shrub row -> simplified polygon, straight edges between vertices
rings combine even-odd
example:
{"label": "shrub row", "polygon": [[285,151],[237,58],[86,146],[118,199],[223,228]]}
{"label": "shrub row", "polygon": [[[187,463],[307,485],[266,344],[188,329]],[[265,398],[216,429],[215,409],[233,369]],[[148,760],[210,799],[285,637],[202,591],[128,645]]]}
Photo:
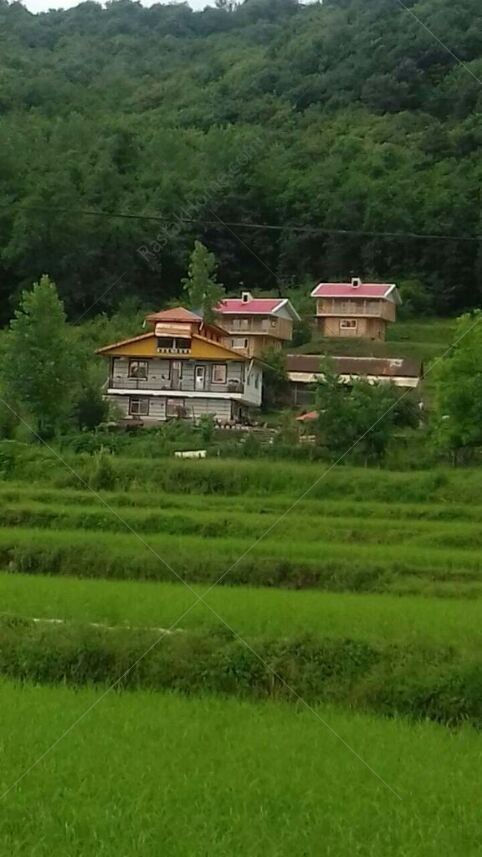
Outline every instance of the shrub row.
{"label": "shrub row", "polygon": [[[152,457],[133,459],[102,453],[96,455],[67,453],[64,460],[95,490],[155,491],[160,492],[236,495],[247,494],[260,496],[278,494],[299,496],[319,480],[308,496],[312,499],[347,499],[384,502],[459,502],[462,496],[465,502],[482,503],[482,482],[477,471],[439,469],[419,472],[390,472],[385,470],[349,467],[342,464],[324,475],[328,465],[282,463],[233,459],[180,460],[164,458],[153,467]],[[20,480],[62,488],[85,489],[85,485],[50,450],[34,445],[23,445],[3,442],[0,446],[0,478]]]}
{"label": "shrub row", "polygon": [[[306,701],[335,703],[392,716],[403,715],[415,718],[427,718],[448,724],[468,721],[477,726],[482,725],[482,660],[460,661],[450,648],[436,650],[396,646],[376,648],[361,640],[306,637],[287,640],[250,639],[250,645],[272,669]],[[0,621],[0,675],[36,682],[79,684],[91,683],[113,684],[160,638],[161,632],[103,628],[75,625],[52,625],[2,617]],[[257,656],[225,627],[216,629],[168,633],[123,679],[119,686],[127,688],[172,689],[191,694],[206,692],[257,698],[296,699],[287,686],[274,675]]]}
{"label": "shrub row", "polygon": [[[58,495],[55,504],[32,502],[0,504],[0,527],[23,527],[48,529],[60,531],[64,529],[127,533],[126,523],[138,533],[195,536],[206,538],[245,538],[254,540],[262,537],[280,514],[281,510],[259,511],[231,508],[210,507],[203,498],[199,498],[198,506],[190,505],[184,510],[180,507],[146,508],[139,509],[130,507],[123,509],[120,517],[100,503],[60,505]],[[316,512],[309,506],[303,510],[295,508],[276,529],[276,541],[295,541],[304,543],[327,542],[366,545],[417,545],[421,547],[440,547],[470,549],[482,548],[482,534],[479,522],[452,522],[448,528],[444,520],[425,520],[416,512],[408,527],[407,521],[388,516],[384,518],[368,518],[355,508],[348,509],[346,515],[330,514],[328,509]]]}
{"label": "shrub row", "polygon": [[[349,495],[345,498],[333,497],[311,499],[309,494],[304,503],[296,506],[289,515],[306,518],[310,516],[322,516],[330,518],[361,518],[365,523],[368,519],[384,521],[409,522],[411,527],[414,521],[453,522],[480,523],[482,508],[469,500],[465,504],[461,495],[457,503],[451,499],[447,502],[405,502],[397,497],[388,502],[360,500]],[[293,502],[293,495],[276,493],[254,496],[244,493],[230,497],[228,506],[224,495],[214,495],[158,492],[151,485],[148,490],[128,491],[102,491],[102,498],[115,508],[142,510],[142,514],[148,515],[177,510],[183,514],[193,511],[197,514],[209,512],[269,515],[283,514]],[[61,507],[64,512],[73,507],[76,512],[81,508],[89,512],[93,509],[105,510],[105,505],[90,491],[64,488],[60,493],[58,488],[22,482],[0,481],[0,512],[6,515],[10,513],[10,507],[26,509],[30,507],[37,509],[44,505]]]}
{"label": "shrub row", "polygon": [[132,534],[84,533],[78,530],[55,531],[18,529],[0,530],[0,567],[12,572],[71,575],[77,577],[176,581],[176,575],[191,582],[215,582],[229,570],[222,583],[297,588],[319,588],[336,591],[384,591],[442,593],[460,595],[473,594],[482,587],[480,551],[424,549],[406,544],[401,551],[398,545],[351,545],[342,543],[264,540],[244,557],[253,540],[199,538],[195,536],[148,537],[149,549]]}

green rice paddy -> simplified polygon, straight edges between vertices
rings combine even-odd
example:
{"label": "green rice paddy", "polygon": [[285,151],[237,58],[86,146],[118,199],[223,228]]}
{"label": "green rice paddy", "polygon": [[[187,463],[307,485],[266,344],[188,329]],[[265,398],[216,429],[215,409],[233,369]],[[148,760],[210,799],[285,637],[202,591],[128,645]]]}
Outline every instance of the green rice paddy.
{"label": "green rice paddy", "polygon": [[[309,710],[278,704],[254,704],[214,698],[187,698],[140,692],[108,696],[85,718],[4,798],[0,835],[4,852],[17,857],[119,855],[216,857],[355,854],[359,857],[439,857],[440,853],[469,857],[480,854],[478,790],[482,748],[481,736],[467,729],[456,734],[435,725],[387,721],[331,709],[317,709],[319,715],[404,799],[400,799]],[[0,726],[2,737],[1,791],[8,789],[101,694],[92,690],[20,686],[5,682],[0,685]],[[442,768],[425,779],[446,753],[450,755]]]}
{"label": "green rice paddy", "polygon": [[[196,855],[361,855],[365,857],[437,857],[442,852],[464,857],[481,853],[476,801],[482,722],[482,481],[476,470],[394,472],[340,467],[331,472],[281,519],[299,496],[327,469],[323,465],[241,461],[162,462],[155,474],[151,462],[112,456],[113,485],[96,488],[111,510],[47,454],[41,460],[27,449],[0,482],[0,776],[2,792],[9,788],[164,631],[178,621],[176,633],[163,637],[121,685],[106,697],[4,798],[0,837],[4,852],[15,855]],[[254,647],[321,716],[324,724],[278,681],[235,634]],[[70,456],[68,461],[88,479],[96,467],[89,455]],[[396,795],[328,729],[327,723],[395,790]]]}

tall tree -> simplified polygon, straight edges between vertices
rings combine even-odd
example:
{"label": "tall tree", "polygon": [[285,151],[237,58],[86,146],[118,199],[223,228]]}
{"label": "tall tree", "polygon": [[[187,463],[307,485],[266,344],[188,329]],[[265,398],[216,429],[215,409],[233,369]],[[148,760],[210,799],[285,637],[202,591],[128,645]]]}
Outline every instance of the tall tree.
{"label": "tall tree", "polygon": [[45,274],[31,289],[22,293],[19,304],[5,336],[1,371],[2,385],[8,401],[15,401],[33,423],[32,427],[43,437],[51,436],[69,422],[78,389],[78,365],[74,340],[54,284]]}
{"label": "tall tree", "polygon": [[224,287],[216,280],[216,258],[200,241],[195,241],[188,268],[188,276],[182,280],[184,289],[187,294],[192,310],[202,310],[203,318],[207,321],[213,321],[215,317],[215,308],[225,295]]}

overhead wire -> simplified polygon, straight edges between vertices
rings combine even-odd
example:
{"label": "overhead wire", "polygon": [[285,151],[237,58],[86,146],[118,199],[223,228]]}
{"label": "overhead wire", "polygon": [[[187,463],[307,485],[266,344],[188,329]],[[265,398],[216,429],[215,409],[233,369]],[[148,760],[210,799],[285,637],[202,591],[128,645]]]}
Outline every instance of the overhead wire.
{"label": "overhead wire", "polygon": [[410,231],[387,231],[333,228],[321,226],[310,226],[288,223],[282,225],[247,221],[222,221],[203,218],[192,218],[180,217],[174,214],[170,216],[150,213],[126,212],[39,206],[30,204],[26,205],[13,202],[9,204],[0,204],[1,210],[14,207],[20,210],[42,211],[47,214],[71,214],[94,217],[126,219],[157,222],[174,223],[175,218],[186,224],[200,224],[220,228],[220,226],[242,228],[251,230],[288,231],[304,234],[348,235],[352,236],[379,237],[422,240],[445,240],[471,242],[482,242],[482,235],[443,233],[426,233]]}

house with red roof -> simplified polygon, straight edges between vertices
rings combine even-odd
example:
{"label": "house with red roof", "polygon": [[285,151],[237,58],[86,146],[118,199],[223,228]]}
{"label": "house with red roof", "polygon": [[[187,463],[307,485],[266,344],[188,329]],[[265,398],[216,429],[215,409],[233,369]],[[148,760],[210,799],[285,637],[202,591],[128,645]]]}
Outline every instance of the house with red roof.
{"label": "house with red roof", "polygon": [[228,343],[231,348],[240,353],[250,357],[256,357],[268,348],[281,349],[283,342],[292,340],[293,331],[293,322],[301,319],[288,298],[256,298],[248,291],[243,291],[240,298],[227,298],[220,302],[215,309],[221,324],[229,332],[230,336]]}
{"label": "house with red roof", "polygon": [[350,283],[319,283],[311,293],[312,297],[316,298],[316,323],[318,331],[323,337],[356,337],[375,340],[385,340],[387,324],[396,321],[396,308],[402,302],[396,285],[384,283],[363,283],[360,278],[354,277]]}
{"label": "house with red roof", "polygon": [[115,404],[123,418],[147,424],[178,417],[197,420],[204,415],[212,415],[220,424],[241,421],[252,409],[260,407],[262,394],[262,367],[257,360],[227,346],[228,333],[217,324],[207,323],[201,316],[181,307],[148,314],[145,322],[152,330],[141,335],[105,346],[96,352],[106,359],[108,366],[108,375],[105,393],[107,400]]}

